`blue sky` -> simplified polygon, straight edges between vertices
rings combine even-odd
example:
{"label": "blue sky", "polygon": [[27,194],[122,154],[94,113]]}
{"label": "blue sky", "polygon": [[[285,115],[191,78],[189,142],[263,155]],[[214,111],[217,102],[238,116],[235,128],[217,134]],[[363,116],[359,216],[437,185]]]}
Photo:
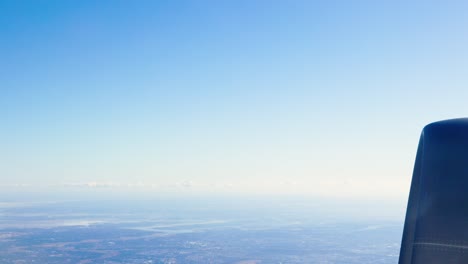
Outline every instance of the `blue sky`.
{"label": "blue sky", "polygon": [[76,187],[108,186],[120,191],[133,188],[161,192],[292,194],[335,196],[378,196],[406,198],[419,134],[425,124],[436,120],[467,116],[468,20],[465,14],[467,6],[463,1],[446,3],[439,1],[374,1],[0,1],[0,170],[1,188],[58,189]]}

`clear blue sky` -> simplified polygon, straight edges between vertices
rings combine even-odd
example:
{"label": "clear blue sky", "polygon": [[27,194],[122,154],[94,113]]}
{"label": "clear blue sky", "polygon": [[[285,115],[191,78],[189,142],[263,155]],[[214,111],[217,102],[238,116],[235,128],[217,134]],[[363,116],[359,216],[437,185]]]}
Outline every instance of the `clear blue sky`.
{"label": "clear blue sky", "polygon": [[71,188],[67,185],[109,185],[117,190],[132,188],[166,192],[221,192],[306,194],[333,196],[386,196],[406,198],[419,134],[426,123],[441,119],[466,116],[468,108],[468,18],[464,1],[269,1],[2,1],[0,6],[0,188]]}

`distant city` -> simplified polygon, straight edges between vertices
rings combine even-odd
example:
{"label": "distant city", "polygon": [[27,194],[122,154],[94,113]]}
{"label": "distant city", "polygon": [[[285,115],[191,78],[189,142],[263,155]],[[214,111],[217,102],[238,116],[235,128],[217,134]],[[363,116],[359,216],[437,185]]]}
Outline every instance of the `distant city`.
{"label": "distant city", "polygon": [[13,203],[5,202],[0,204],[0,263],[10,264],[29,263],[107,263],[145,264],[164,263],[221,263],[246,264],[269,263],[383,263],[397,263],[402,229],[401,221],[361,219],[351,217],[345,221],[334,217],[327,218],[318,206],[303,206],[299,201],[269,202],[265,200],[254,200],[236,201],[227,199],[220,201],[205,199],[194,200],[148,199],[137,201],[114,200],[110,201],[58,201],[26,203]]}

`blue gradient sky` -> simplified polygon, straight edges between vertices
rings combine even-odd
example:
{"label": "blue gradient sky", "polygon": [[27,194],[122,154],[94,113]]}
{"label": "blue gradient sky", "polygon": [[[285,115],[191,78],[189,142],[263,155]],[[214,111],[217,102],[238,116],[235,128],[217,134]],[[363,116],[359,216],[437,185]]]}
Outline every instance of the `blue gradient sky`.
{"label": "blue gradient sky", "polygon": [[0,189],[42,188],[53,189],[107,186],[119,191],[130,189],[165,192],[302,194],[332,196],[378,196],[406,198],[420,131],[425,124],[437,120],[465,116],[468,109],[468,29],[467,4],[461,2],[425,1],[4,1],[0,2]]}

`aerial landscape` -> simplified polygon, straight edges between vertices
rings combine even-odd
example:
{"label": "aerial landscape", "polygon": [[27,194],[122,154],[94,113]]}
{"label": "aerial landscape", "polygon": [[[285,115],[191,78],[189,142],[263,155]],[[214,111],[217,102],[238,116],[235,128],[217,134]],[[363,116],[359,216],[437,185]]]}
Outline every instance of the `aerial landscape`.
{"label": "aerial landscape", "polygon": [[313,206],[300,205],[297,201],[284,202],[277,208],[262,200],[210,202],[203,199],[195,201],[166,200],[118,201],[102,201],[94,204],[87,201],[50,202],[14,204],[2,203],[0,209],[0,263],[168,263],[230,263],[234,264],[283,263],[396,263],[399,251],[402,228],[401,223],[397,221],[381,220],[372,222],[344,220],[333,221],[325,217],[314,214],[312,210],[322,210]]}
{"label": "aerial landscape", "polygon": [[462,116],[466,111],[468,72],[467,1],[277,0],[87,0],[71,1],[49,0],[0,0],[0,264],[295,264],[394,264],[398,263],[417,145],[423,127],[430,122]]}

